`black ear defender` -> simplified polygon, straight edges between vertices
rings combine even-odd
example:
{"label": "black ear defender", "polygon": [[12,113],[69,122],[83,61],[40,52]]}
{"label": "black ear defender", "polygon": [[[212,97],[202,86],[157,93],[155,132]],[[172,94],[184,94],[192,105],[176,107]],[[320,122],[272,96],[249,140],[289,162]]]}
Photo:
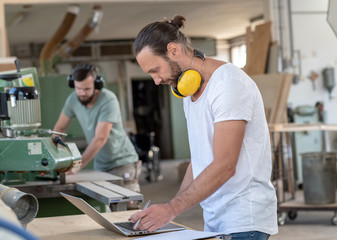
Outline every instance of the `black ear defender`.
{"label": "black ear defender", "polygon": [[[182,98],[193,95],[201,86],[203,82],[203,81],[199,72],[195,70],[191,69],[187,69],[181,73],[178,79],[176,87],[171,86],[171,90],[172,94],[178,98]],[[194,49],[194,57],[197,57],[205,61],[206,58],[204,53],[203,52],[196,49]]]}
{"label": "black ear defender", "polygon": [[77,71],[82,69],[95,72],[96,74],[96,80],[95,78],[94,85],[95,89],[99,90],[103,88],[104,86],[104,81],[103,77],[97,74],[97,71],[95,66],[88,64],[78,64],[73,70],[71,75],[68,75],[67,79],[68,85],[70,88],[74,88],[75,86],[73,76],[73,74]]}

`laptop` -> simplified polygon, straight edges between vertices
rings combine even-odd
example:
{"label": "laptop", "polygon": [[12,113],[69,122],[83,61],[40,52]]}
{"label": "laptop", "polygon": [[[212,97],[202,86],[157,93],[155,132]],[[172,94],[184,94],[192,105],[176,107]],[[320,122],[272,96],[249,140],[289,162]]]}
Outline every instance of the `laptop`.
{"label": "laptop", "polygon": [[142,235],[158,233],[173,231],[184,230],[185,228],[176,224],[170,223],[152,232],[141,230],[134,230],[133,227],[134,223],[130,222],[122,222],[112,223],[99,212],[85,201],[81,198],[60,192],[60,194],[64,197],[79,209],[86,214],[95,221],[102,226],[107,229],[126,236]]}

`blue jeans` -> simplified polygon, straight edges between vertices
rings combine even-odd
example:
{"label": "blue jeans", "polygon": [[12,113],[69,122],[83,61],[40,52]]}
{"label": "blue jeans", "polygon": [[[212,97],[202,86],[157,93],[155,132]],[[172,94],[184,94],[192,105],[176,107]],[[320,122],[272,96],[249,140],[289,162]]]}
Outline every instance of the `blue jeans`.
{"label": "blue jeans", "polygon": [[256,231],[251,231],[249,232],[245,232],[233,233],[226,237],[225,239],[232,240],[268,240],[270,235],[262,232]]}

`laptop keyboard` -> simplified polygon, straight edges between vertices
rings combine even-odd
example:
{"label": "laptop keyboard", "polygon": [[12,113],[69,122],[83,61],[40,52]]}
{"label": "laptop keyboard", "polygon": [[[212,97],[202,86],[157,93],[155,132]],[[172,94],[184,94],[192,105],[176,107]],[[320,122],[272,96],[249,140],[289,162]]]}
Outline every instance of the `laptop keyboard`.
{"label": "laptop keyboard", "polygon": [[115,225],[125,228],[131,230],[135,231],[133,228],[134,223],[130,222],[117,222],[119,223],[115,223]]}

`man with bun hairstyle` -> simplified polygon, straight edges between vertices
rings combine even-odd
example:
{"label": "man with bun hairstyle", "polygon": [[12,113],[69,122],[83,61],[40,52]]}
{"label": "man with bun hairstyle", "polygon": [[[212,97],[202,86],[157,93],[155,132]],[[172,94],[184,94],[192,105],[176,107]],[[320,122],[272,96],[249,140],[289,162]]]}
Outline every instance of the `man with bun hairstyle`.
{"label": "man with bun hairstyle", "polygon": [[[132,143],[126,133],[123,127],[121,113],[118,99],[114,93],[103,87],[103,81],[98,74],[96,66],[89,64],[79,64],[73,69],[72,73],[68,78],[68,82],[69,86],[75,89],[68,97],[65,103],[59,118],[54,127],[54,131],[65,133],[72,119],[77,118],[81,126],[88,144],[82,155],[82,162],[81,169],[94,159],[94,168],[98,170],[110,173],[119,176],[123,178],[125,187],[137,192],[140,192],[138,180],[141,170],[141,163],[138,159],[138,156]],[[135,203],[133,206],[129,205],[129,208],[138,208]]]}
{"label": "man with bun hairstyle", "polygon": [[[170,21],[153,22],[144,27],[138,34],[134,43],[134,47],[136,58],[143,71],[152,77],[156,85],[163,84],[177,88],[186,69],[198,71],[202,80],[196,91],[183,99],[184,110],[187,123],[188,135],[191,154],[191,162],[188,167],[178,193],[167,203],[153,205],[144,210],[131,215],[129,220],[135,222],[140,219],[137,229],[152,231],[172,221],[175,217],[199,203],[203,209],[205,231],[219,232],[230,235],[232,239],[248,239],[263,240],[278,232],[277,219],[277,202],[275,190],[270,180],[272,168],[270,138],[261,95],[254,81],[240,69],[230,63],[203,56],[199,51],[195,51],[186,37],[179,29],[184,26],[185,17],[177,15]],[[188,82],[185,86],[193,85]]]}

